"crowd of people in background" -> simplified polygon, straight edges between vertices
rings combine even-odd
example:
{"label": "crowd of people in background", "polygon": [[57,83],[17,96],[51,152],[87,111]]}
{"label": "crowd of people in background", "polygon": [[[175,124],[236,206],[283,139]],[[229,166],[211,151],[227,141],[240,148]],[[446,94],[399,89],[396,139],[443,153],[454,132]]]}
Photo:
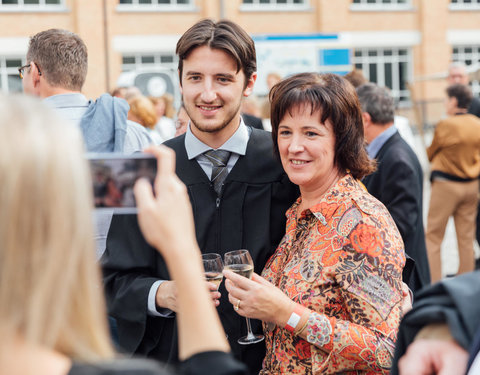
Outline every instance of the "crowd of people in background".
{"label": "crowd of people in background", "polygon": [[[268,97],[253,97],[257,66],[254,42],[245,30],[231,21],[201,20],[191,27],[179,38],[176,49],[182,101],[176,104],[173,95],[149,96],[136,87],[119,87],[90,101],[81,92],[87,75],[88,51],[80,36],[60,28],[42,31],[30,38],[25,66],[18,68],[25,94],[36,97],[0,96],[0,205],[0,373],[17,375],[204,374],[222,375],[269,374],[480,374],[480,271],[475,271],[474,241],[479,239],[480,101],[472,95],[464,65],[453,63],[449,68],[445,106],[447,117],[436,125],[432,143],[426,150],[430,163],[431,196],[426,224],[423,220],[424,174],[414,149],[411,127],[397,114],[391,90],[367,81],[358,69],[342,77],[336,74],[300,73],[284,77],[272,71],[267,77]],[[158,169],[154,184],[141,179],[133,186],[137,214],[117,215],[113,209],[92,214],[92,184],[108,186],[108,180],[91,180],[84,152],[133,154],[144,151],[156,156]],[[224,254],[237,249],[248,249],[254,268],[250,277],[225,269],[221,286],[205,281],[202,253]],[[447,221],[454,216],[460,263],[456,277],[442,279],[441,247]],[[239,340],[247,331],[255,344]],[[100,203],[108,208],[116,205],[110,201]],[[129,359],[130,354],[149,359]]]}

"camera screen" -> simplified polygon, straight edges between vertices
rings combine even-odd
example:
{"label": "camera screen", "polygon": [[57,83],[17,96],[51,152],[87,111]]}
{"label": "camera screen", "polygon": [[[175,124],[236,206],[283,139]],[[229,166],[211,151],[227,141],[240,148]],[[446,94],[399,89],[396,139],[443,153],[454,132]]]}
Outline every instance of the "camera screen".
{"label": "camera screen", "polygon": [[94,202],[96,209],[110,209],[115,208],[114,212],[121,213],[136,213],[136,205],[133,190],[134,185],[137,179],[142,178],[146,178],[151,182],[152,186],[156,175],[156,168],[157,164],[156,160],[153,156],[144,154],[134,154],[130,156],[109,154],[103,155],[96,154],[87,156],[90,163],[93,186]]}

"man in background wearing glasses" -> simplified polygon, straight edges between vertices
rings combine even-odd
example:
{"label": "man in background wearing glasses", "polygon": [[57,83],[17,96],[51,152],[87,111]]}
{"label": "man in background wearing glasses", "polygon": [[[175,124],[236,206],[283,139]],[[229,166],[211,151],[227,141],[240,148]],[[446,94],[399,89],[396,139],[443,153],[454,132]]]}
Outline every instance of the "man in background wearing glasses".
{"label": "man in background wearing glasses", "polygon": [[[24,92],[42,98],[46,104],[54,109],[63,117],[76,125],[80,126],[88,152],[111,152],[132,153],[141,150],[152,142],[145,129],[139,124],[127,120],[128,104],[123,99],[115,98],[108,94],[104,94],[95,101],[87,99],[81,92],[87,74],[88,62],[88,57],[86,45],[79,36],[69,31],[58,29],[51,29],[38,33],[30,38],[28,51],[26,56],[27,64],[19,68],[19,72],[22,82]],[[111,213],[97,214],[97,253],[99,257],[104,251],[106,238],[112,215]]]}

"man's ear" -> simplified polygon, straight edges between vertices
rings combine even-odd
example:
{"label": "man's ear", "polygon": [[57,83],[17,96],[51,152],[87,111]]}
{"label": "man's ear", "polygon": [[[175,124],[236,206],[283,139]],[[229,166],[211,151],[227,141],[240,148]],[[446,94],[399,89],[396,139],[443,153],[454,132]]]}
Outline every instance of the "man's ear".
{"label": "man's ear", "polygon": [[40,78],[42,74],[39,70],[37,65],[32,61],[31,63],[30,61],[30,77],[32,81],[32,87],[37,88],[40,83]]}
{"label": "man's ear", "polygon": [[243,96],[247,97],[252,94],[255,82],[256,82],[257,77],[257,73],[255,71],[250,77],[247,82],[246,86],[243,92]]}
{"label": "man's ear", "polygon": [[364,129],[369,127],[371,123],[371,117],[369,113],[367,112],[362,112],[362,117]]}

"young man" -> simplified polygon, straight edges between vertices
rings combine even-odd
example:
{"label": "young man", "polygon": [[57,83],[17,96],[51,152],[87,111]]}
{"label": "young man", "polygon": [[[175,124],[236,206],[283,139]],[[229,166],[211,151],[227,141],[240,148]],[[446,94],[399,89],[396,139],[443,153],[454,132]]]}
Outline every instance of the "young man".
{"label": "young man", "polygon": [[[176,152],[177,160],[176,172],[187,187],[193,209],[197,240],[203,253],[223,253],[243,248],[250,250],[256,270],[259,274],[280,241],[285,231],[285,212],[298,196],[298,189],[290,183],[278,160],[274,158],[270,133],[246,127],[240,115],[242,99],[251,94],[256,78],[256,55],[253,41],[244,30],[232,22],[203,20],[191,27],[178,41],[179,73],[184,105],[191,122],[186,134],[166,142]],[[109,312],[117,321],[120,344],[126,351],[140,353],[165,361],[175,363],[178,359],[174,311],[176,305],[175,281],[170,281],[164,261],[153,248],[147,245],[139,230],[135,216],[114,217],[107,241],[107,249],[103,258],[104,276]],[[221,296],[218,311],[234,354],[249,366],[251,373],[258,373],[265,353],[263,343],[241,347],[236,340],[247,333],[245,319],[236,313],[227,298],[223,283],[220,288]],[[260,322],[252,321],[253,331],[262,332]],[[220,150],[216,155],[211,155],[210,150]]]}

